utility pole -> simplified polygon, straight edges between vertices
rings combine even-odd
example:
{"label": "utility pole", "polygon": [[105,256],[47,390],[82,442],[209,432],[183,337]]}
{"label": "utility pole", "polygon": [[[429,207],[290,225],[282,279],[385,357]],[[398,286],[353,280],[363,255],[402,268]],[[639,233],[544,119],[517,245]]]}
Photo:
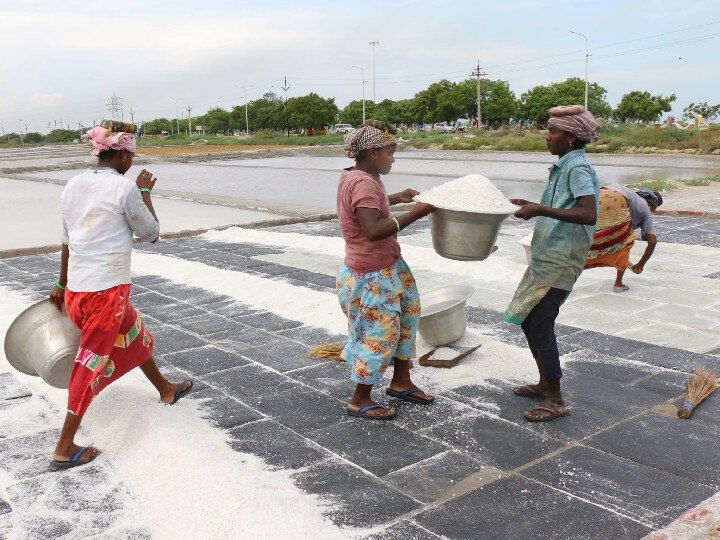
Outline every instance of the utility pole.
{"label": "utility pole", "polygon": [[170,99],[174,100],[176,104],[176,129],[177,129],[176,133],[179,134],[180,129],[179,124],[179,110],[178,99],[174,98],[175,97],[170,97]]}
{"label": "utility pole", "polygon": [[129,111],[129,113],[131,117],[131,123],[135,124],[134,123],[134,117],[135,111],[133,107],[131,107]]}
{"label": "utility pole", "polygon": [[373,103],[376,103],[376,82],[375,59],[375,46],[379,44],[379,41],[372,41],[368,43],[372,48],[373,71]]}
{"label": "utility pole", "polygon": [[481,78],[487,75],[487,73],[483,72],[478,59],[477,67],[476,67],[471,74],[471,75],[476,77],[477,81],[477,119],[478,129],[481,129],[482,120],[481,117],[481,103],[482,99],[480,82]]}
{"label": "utility pole", "polygon": [[18,123],[20,124],[19,128],[21,144],[25,143],[24,142],[24,140],[22,130],[22,126],[23,122],[22,119],[18,119]]}
{"label": "utility pole", "polygon": [[106,104],[107,106],[107,110],[110,112],[112,120],[116,120],[119,116],[122,121],[122,98],[118,97],[114,92],[113,94]]}
{"label": "utility pole", "polygon": [[289,138],[289,134],[290,130],[288,117],[286,108],[288,99],[287,96],[287,92],[290,88],[288,83],[287,82],[287,77],[284,77],[284,83],[282,87],[281,87],[285,94],[285,112],[287,127],[287,135]]}
{"label": "utility pole", "polygon": [[192,108],[188,105],[186,109],[188,113],[188,136],[191,136],[192,134],[191,119],[191,112]]}
{"label": "utility pole", "polygon": [[361,70],[362,84],[362,121],[364,125],[366,118],[365,92],[365,85],[364,70],[362,67],[353,65],[352,67]]}
{"label": "utility pole", "polygon": [[588,90],[589,82],[588,78],[589,70],[589,42],[588,37],[584,34],[577,32],[571,30],[570,33],[581,36],[585,39],[586,46],[585,53],[585,88],[584,105],[586,110],[588,110]]}

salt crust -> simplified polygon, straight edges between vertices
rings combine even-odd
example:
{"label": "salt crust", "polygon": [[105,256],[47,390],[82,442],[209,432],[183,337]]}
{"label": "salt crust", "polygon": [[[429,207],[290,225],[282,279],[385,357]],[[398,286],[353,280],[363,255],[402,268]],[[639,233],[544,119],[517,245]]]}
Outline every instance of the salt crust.
{"label": "salt crust", "polygon": [[[233,451],[227,444],[224,432],[211,426],[199,410],[197,402],[186,399],[171,408],[161,404],[154,389],[139,370],[133,370],[99,395],[84,418],[78,440],[95,444],[102,452],[98,459],[110,468],[135,500],[137,507],[112,528],[129,526],[147,529],[156,538],[249,538],[268,539],[285,538],[336,539],[347,538],[352,531],[340,529],[322,516],[325,502],[296,488],[291,477],[292,471],[268,471],[259,457]],[[31,377],[12,370],[14,376],[30,389],[35,400],[46,400],[41,406],[45,412],[49,401],[54,410],[49,413],[51,427],[60,427],[67,404],[67,391],[51,388],[38,377]],[[32,303],[22,295],[0,288],[0,336],[3,340],[8,327],[18,314]],[[11,483],[11,476],[0,469],[0,497],[4,497],[4,487]],[[11,370],[4,353],[0,353],[0,372]],[[20,423],[17,436],[26,432],[29,426]],[[47,419],[34,430],[48,428]]]}
{"label": "salt crust", "polygon": [[478,174],[471,174],[442,184],[425,191],[415,197],[415,201],[432,205],[438,208],[473,213],[504,213],[513,214],[519,207],[511,203],[505,196],[492,182],[489,178]]}

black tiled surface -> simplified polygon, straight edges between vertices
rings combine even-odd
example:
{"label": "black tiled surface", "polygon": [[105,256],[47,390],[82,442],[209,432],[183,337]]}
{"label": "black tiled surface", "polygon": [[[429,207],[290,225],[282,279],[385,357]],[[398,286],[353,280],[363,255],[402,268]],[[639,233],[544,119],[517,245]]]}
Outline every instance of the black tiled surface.
{"label": "black tiled surface", "polygon": [[440,537],[422,528],[418,525],[409,521],[404,521],[386,528],[376,533],[366,536],[361,540],[440,540]]}
{"label": "black tiled surface", "polygon": [[492,466],[502,470],[511,470],[528,463],[550,452],[560,449],[565,443],[548,438],[504,420],[484,415],[464,415],[431,428],[427,433],[431,437],[455,448],[468,453],[483,464]]}
{"label": "black tiled surface", "polygon": [[229,352],[212,346],[204,346],[204,347],[166,354],[162,356],[167,363],[178,367],[196,375],[202,375],[231,368],[238,367],[249,363],[249,361],[238,354]]}
{"label": "black tiled surface", "polygon": [[243,352],[243,355],[252,360],[281,372],[284,372],[317,364],[319,360],[308,355],[308,347],[286,339],[278,339],[262,346],[253,348]]}
{"label": "black tiled surface", "polygon": [[256,365],[247,365],[204,376],[204,380],[209,384],[221,390],[230,396],[254,408],[262,402],[277,394],[294,388],[299,389],[301,386],[286,377]]}
{"label": "black tiled surface", "polygon": [[480,471],[485,467],[480,463],[459,452],[449,451],[420,462],[411,465],[385,476],[384,480],[403,492],[418,500],[427,503],[453,494],[459,481]]}
{"label": "black tiled surface", "polygon": [[[641,538],[648,530],[642,523],[660,527],[718,488],[720,465],[714,451],[720,430],[720,399],[714,395],[699,407],[690,422],[652,413],[646,409],[678,396],[688,373],[699,363],[720,371],[720,348],[703,355],[558,325],[557,333],[566,364],[563,387],[572,415],[547,424],[528,424],[521,415],[538,401],[514,397],[510,381],[491,381],[485,386],[472,384],[439,394],[430,408],[399,402],[384,395],[389,376],[372,390],[374,399],[398,408],[399,417],[390,423],[348,418],[344,404],[354,389],[346,363],[310,359],[306,348],[319,343],[341,343],[346,339],[245,305],[229,297],[154,276],[133,277],[133,301],[157,339],[157,352],[162,371],[172,380],[195,379],[193,394],[211,423],[228,432],[232,448],[262,457],[270,467],[301,469],[294,477],[301,488],[333,502],[327,511],[336,524],[374,528],[376,538],[506,538]],[[229,244],[189,238],[141,248],[222,268],[241,271],[325,292],[334,289],[334,277],[252,258],[285,250],[251,244]],[[0,438],[0,460],[28,482],[47,474],[47,456],[55,441],[56,431],[8,440]],[[0,261],[0,284],[43,298],[57,271],[58,257],[36,256]],[[503,323],[497,311],[469,306],[467,319],[507,343],[527,346],[519,328]],[[0,408],[29,399],[4,375],[0,375]],[[276,228],[337,237],[337,221]],[[66,532],[67,521],[50,519],[34,525],[39,536]],[[423,502],[453,496],[458,485],[457,497],[434,509],[407,516]],[[495,478],[557,450],[558,454],[522,470],[523,477]],[[680,234],[704,236],[694,220],[676,222]],[[428,228],[425,219],[403,232],[410,235]],[[461,496],[481,478],[485,485]],[[527,226],[523,222],[507,220],[507,227]]]}
{"label": "black tiled surface", "polygon": [[707,425],[653,413],[648,413],[611,428],[586,440],[585,444],[603,451],[701,483],[709,485],[716,489],[720,488],[720,453],[699,451],[703,448],[715,448],[720,434],[720,428],[712,428]]}
{"label": "black tiled surface", "polygon": [[[523,471],[524,476],[569,493],[608,509],[628,516],[651,527],[662,527],[677,518],[690,501],[696,501],[690,505],[698,504],[715,493],[715,489],[660,470],[609,454],[587,448],[577,447]],[[678,508],[677,493],[683,493],[683,504]]]}
{"label": "black tiled surface", "polygon": [[351,420],[328,427],[323,427],[307,434],[309,438],[378,476],[384,475],[441,453],[447,449],[444,445],[395,425],[391,421],[375,421],[353,418]]}
{"label": "black tiled surface", "polygon": [[[606,540],[640,539],[651,530],[640,524],[561,492],[520,477],[514,476],[476,490],[421,514],[415,518],[420,525],[445,538],[452,540],[538,538],[564,540]],[[491,507],[493,511],[482,511]]]}
{"label": "black tiled surface", "polygon": [[237,451],[253,454],[259,456],[271,467],[285,469],[300,469],[326,459],[330,454],[301,436],[271,420],[264,420],[243,425],[228,432],[231,438],[230,446]]}
{"label": "black tiled surface", "polygon": [[373,527],[385,523],[419,507],[419,503],[393,490],[376,478],[337,459],[316,464],[294,475],[295,483],[305,491],[333,501],[333,505],[325,510],[325,514],[336,524],[351,527]]}

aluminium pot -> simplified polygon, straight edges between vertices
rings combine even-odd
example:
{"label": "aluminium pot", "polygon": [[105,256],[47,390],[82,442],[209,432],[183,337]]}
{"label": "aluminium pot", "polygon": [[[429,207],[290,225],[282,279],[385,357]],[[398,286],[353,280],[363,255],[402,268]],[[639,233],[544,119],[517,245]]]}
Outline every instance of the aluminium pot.
{"label": "aluminium pot", "polygon": [[46,299],[29,307],[20,314],[11,325],[6,334],[4,346],[6,358],[13,367],[24,374],[40,377],[53,387],[64,389],[68,387],[69,379],[80,342],[80,331],[69,319],[64,309],[61,313],[55,305]]}

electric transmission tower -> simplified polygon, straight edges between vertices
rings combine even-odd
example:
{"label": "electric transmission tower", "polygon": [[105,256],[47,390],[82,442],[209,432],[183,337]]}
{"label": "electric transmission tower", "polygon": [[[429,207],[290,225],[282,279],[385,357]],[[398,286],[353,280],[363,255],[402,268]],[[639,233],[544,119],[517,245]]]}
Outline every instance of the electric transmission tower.
{"label": "electric transmission tower", "polygon": [[122,119],[122,99],[114,94],[110,98],[106,103],[108,112],[110,112],[111,118],[113,120]]}

